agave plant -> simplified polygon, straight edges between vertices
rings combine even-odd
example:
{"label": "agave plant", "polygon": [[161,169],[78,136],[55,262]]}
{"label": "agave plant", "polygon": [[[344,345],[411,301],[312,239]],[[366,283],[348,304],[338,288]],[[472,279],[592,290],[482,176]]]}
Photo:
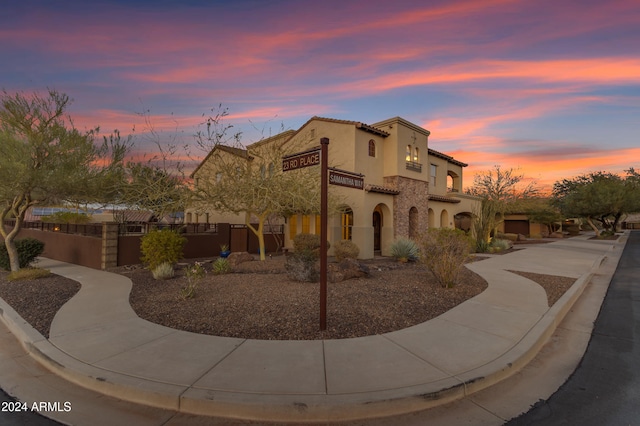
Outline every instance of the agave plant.
{"label": "agave plant", "polygon": [[414,261],[418,260],[419,256],[419,248],[415,241],[407,238],[398,238],[391,246],[391,253],[394,258],[401,262]]}

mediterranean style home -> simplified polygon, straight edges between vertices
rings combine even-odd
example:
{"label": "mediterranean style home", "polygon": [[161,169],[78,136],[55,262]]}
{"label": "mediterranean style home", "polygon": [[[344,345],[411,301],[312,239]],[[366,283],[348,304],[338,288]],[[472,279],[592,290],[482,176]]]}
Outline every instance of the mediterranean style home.
{"label": "mediterranean style home", "polygon": [[[225,154],[248,158],[247,152],[259,144],[280,143],[291,144],[302,150],[319,147],[321,138],[329,138],[328,155],[329,166],[363,177],[364,184],[353,187],[329,185],[329,190],[341,200],[340,213],[328,218],[328,238],[331,243],[344,239],[352,240],[360,249],[360,259],[372,258],[375,254],[390,255],[390,248],[394,240],[400,237],[414,238],[429,227],[456,227],[469,230],[472,213],[480,199],[462,193],[463,171],[467,164],[428,147],[429,131],[400,117],[392,118],[369,125],[360,122],[314,117],[296,131],[288,131],[248,146],[247,150],[218,146],[214,150],[224,150]],[[319,233],[320,215],[298,214],[284,218],[285,230],[284,247],[292,248],[292,238],[299,233]],[[200,208],[186,211],[185,223],[208,222],[245,223],[244,216],[218,213]],[[202,170],[216,157],[209,154],[193,173],[194,184],[198,185]]]}

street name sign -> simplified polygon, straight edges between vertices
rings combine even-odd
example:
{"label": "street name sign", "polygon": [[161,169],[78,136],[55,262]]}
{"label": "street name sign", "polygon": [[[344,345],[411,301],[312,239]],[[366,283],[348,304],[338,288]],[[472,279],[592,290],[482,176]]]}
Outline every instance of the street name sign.
{"label": "street name sign", "polygon": [[329,183],[335,185],[358,189],[364,189],[364,180],[362,176],[340,172],[329,169]]}
{"label": "street name sign", "polygon": [[316,148],[314,149],[298,153],[283,157],[283,171],[288,171],[312,166],[316,165],[320,165],[320,161],[321,157],[320,152],[320,148]]}

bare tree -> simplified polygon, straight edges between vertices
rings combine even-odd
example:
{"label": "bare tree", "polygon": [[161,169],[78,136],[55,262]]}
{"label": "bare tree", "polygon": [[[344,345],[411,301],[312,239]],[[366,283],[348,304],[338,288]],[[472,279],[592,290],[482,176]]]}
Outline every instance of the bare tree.
{"label": "bare tree", "polygon": [[[476,214],[476,235],[478,246],[480,250],[490,242],[491,235],[496,233],[499,226],[504,220],[505,215],[508,211],[509,205],[518,200],[537,196],[539,192],[535,181],[526,183],[524,174],[518,173],[518,169],[502,169],[501,165],[496,165],[492,169],[478,173],[474,178],[474,185],[467,191],[472,195],[479,196],[484,200],[480,209]],[[478,227],[478,223],[483,225]]]}
{"label": "bare tree", "polygon": [[[320,191],[319,174],[316,167],[284,172],[282,168],[282,157],[301,149],[287,142],[293,132],[284,132],[243,149],[220,144],[213,149],[206,159],[193,174],[194,187],[191,205],[202,211],[209,209],[225,213],[244,214],[247,227],[257,236],[260,246],[260,259],[265,260],[264,228],[268,219],[274,215],[283,216],[299,213],[307,214],[320,212]],[[257,227],[252,224],[253,220],[257,221]]]}

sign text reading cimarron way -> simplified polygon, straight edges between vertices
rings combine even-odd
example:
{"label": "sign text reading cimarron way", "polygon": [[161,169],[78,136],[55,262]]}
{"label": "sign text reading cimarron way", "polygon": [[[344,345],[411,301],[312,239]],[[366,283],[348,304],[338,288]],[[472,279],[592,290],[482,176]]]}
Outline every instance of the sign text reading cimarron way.
{"label": "sign text reading cimarron way", "polygon": [[308,151],[296,154],[283,158],[283,171],[295,170],[296,169],[318,165],[320,164],[320,152],[319,148],[314,150]]}

